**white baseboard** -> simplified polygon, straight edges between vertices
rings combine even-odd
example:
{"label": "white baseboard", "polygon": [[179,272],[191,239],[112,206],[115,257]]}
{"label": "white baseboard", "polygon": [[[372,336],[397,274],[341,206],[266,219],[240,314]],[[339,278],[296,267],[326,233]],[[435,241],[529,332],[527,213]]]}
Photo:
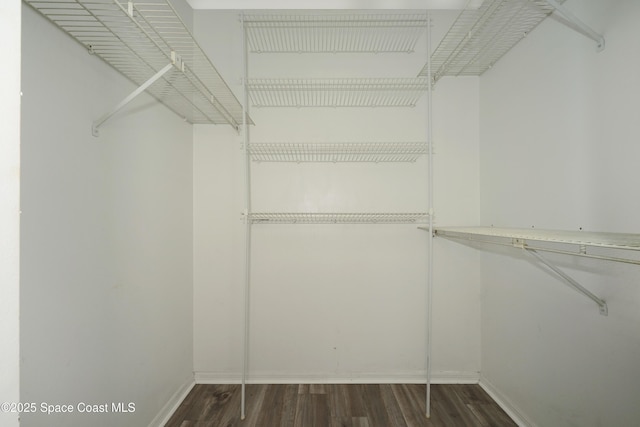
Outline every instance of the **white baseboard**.
{"label": "white baseboard", "polygon": [[489,381],[484,376],[480,376],[479,384],[491,397],[513,420],[519,427],[537,427],[537,425],[531,420],[508,398],[503,394]]}
{"label": "white baseboard", "polygon": [[170,398],[149,425],[149,427],[163,427],[168,421],[195,385],[196,383],[193,376],[190,376],[185,382]]}
{"label": "white baseboard", "polygon": [[[340,375],[332,374],[328,375],[322,374],[294,373],[252,373],[247,378],[247,383],[252,384],[349,384],[353,383],[366,384],[379,384],[416,383],[421,384],[425,382],[425,373],[391,373],[387,374],[373,373],[356,373]],[[479,372],[472,372],[443,371],[432,373],[432,384],[477,384],[479,380]],[[241,374],[225,372],[195,372],[195,380],[196,384],[241,384]]]}

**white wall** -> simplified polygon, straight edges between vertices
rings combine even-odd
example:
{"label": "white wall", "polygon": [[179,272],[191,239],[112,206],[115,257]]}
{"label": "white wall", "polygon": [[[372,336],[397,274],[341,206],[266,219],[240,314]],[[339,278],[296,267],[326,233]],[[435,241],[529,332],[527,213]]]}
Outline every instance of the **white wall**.
{"label": "white wall", "polygon": [[[2,339],[2,350],[0,356],[0,402],[19,402],[19,239],[20,131],[20,53],[21,4],[19,0],[5,1],[0,4],[0,48],[7,66],[0,68],[0,129],[2,129],[2,142],[0,146],[0,237],[0,305],[0,335]],[[0,424],[9,427],[18,426],[18,413],[0,411]]]}
{"label": "white wall", "polygon": [[[411,225],[253,225],[250,369],[249,381],[415,381],[424,377],[425,325],[426,235]],[[242,364],[243,256],[243,196],[241,136],[209,125],[194,127],[194,251],[195,369],[197,381],[239,381]],[[357,212],[362,211],[418,211],[427,209],[426,159],[411,164],[252,164],[253,211]],[[442,82],[435,91],[436,102],[446,105],[436,117],[436,172],[439,182],[449,182],[436,188],[437,221],[475,223],[479,220],[478,151],[478,79],[473,78]],[[479,376],[479,279],[478,254],[465,248],[438,241],[439,250],[456,253],[455,263],[438,255],[435,272],[440,284],[434,289],[434,378],[441,381],[470,381]],[[424,99],[414,109],[253,109],[252,142],[424,141],[426,132],[426,103]],[[399,55],[394,56],[306,55],[251,55],[250,77],[415,76],[425,61],[425,55]],[[195,36],[239,95],[242,45],[237,12],[195,12]]]}
{"label": "white wall", "polygon": [[23,414],[21,426],[143,426],[159,422],[170,401],[192,381],[192,127],[145,95],[103,125],[99,139],[91,136],[91,121],[106,112],[136,87],[30,8],[23,7],[22,213],[21,320],[21,402],[60,404],[134,402],[136,412],[127,414],[77,414],[56,414]]}
{"label": "white wall", "polygon": [[[640,3],[631,0],[610,2],[568,0],[565,5],[606,37],[607,49],[597,54],[594,42],[549,19],[481,78],[481,160],[481,221],[488,225],[638,233],[640,229],[638,192],[640,147],[640,130],[637,101],[640,96],[640,51],[638,47],[637,22],[640,17]],[[597,306],[513,250],[498,250],[486,247],[482,262],[483,299],[482,312],[482,374],[486,382],[507,399],[529,424],[541,426],[633,426],[640,420],[640,358],[638,266],[575,259],[564,256],[549,256],[590,290],[608,301],[609,317],[599,315]]]}

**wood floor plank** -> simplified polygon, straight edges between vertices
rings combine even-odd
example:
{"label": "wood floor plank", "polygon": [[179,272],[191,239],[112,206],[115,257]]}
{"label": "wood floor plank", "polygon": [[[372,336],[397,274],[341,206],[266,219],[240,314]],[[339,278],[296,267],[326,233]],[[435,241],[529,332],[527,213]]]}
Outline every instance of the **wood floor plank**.
{"label": "wood floor plank", "polygon": [[346,390],[348,402],[348,412],[351,417],[366,417],[366,409],[364,404],[363,395],[362,384],[346,384],[344,386]]}
{"label": "wood floor plank", "polygon": [[363,399],[368,420],[368,424],[372,427],[388,427],[392,425],[386,406],[380,404],[383,400],[379,384],[367,384],[362,385]]}
{"label": "wood floor plank", "polygon": [[517,426],[507,415],[491,398],[482,388],[476,385],[466,384],[468,385],[459,385],[452,389],[466,404],[470,414],[474,415],[481,426]]}
{"label": "wood floor plank", "polygon": [[167,423],[166,427],[371,427],[512,427],[517,426],[500,407],[477,385],[432,385],[431,419],[425,417],[425,386],[420,384],[380,384],[266,385],[247,385],[246,420],[240,420],[241,387],[237,385],[198,385],[194,387]]}
{"label": "wood floor plank", "polygon": [[262,405],[263,410],[259,411],[256,418],[257,425],[272,426],[280,426],[282,423],[282,417],[284,413],[286,387],[271,385],[266,385]]}
{"label": "wood floor plank", "polygon": [[426,418],[419,402],[415,398],[415,394],[408,388],[409,384],[392,384],[391,388],[400,408],[404,419],[408,427],[416,427],[425,425],[425,420]]}
{"label": "wood floor plank", "polygon": [[344,384],[328,384],[326,387],[328,399],[329,399],[330,412],[332,419],[332,424],[335,424],[339,426],[351,426],[351,418],[352,418],[347,390]]}
{"label": "wood floor plank", "polygon": [[352,426],[355,427],[372,427],[372,425],[369,421],[369,417],[353,417],[352,420]]}
{"label": "wood floor plank", "polygon": [[324,384],[310,384],[309,387],[309,393],[314,394],[326,394],[326,385]]}
{"label": "wood floor plank", "polygon": [[480,423],[473,414],[474,413],[469,412],[463,400],[456,391],[456,385],[449,384],[445,384],[438,387],[441,392],[438,397],[442,403],[442,407],[446,412],[450,420],[450,425],[463,427],[477,425]]}
{"label": "wood floor plank", "polygon": [[184,427],[184,420],[189,420],[190,418],[188,414],[194,404],[194,402],[199,400],[205,388],[204,385],[196,384],[192,389],[187,395],[181,404],[176,410],[170,419],[166,424],[165,427]]}
{"label": "wood floor plank", "polygon": [[478,421],[478,425],[482,427],[490,427],[491,424],[489,422],[486,418],[483,413],[483,411],[479,410],[479,409],[477,405],[478,404],[470,403],[466,405],[468,409],[475,417]]}
{"label": "wood floor plank", "polygon": [[260,416],[264,401],[267,385],[265,384],[248,384],[246,387],[246,418],[244,421],[245,425],[257,426],[257,418]]}
{"label": "wood floor plank", "polygon": [[352,427],[353,425],[352,421],[352,417],[333,417],[332,415],[330,422],[330,427]]}
{"label": "wood floor plank", "polygon": [[311,404],[311,398],[310,394],[306,393],[299,393],[297,399],[296,412],[294,420],[294,427],[304,427],[306,423],[312,423]]}
{"label": "wood floor plank", "polygon": [[476,405],[487,420],[490,426],[500,426],[517,427],[517,425],[497,404],[493,403],[482,403],[477,405]]}
{"label": "wood floor plank", "polygon": [[380,384],[380,390],[382,402],[387,411],[391,425],[395,427],[407,427],[407,425],[403,415],[400,407],[397,401],[390,384]]}
{"label": "wood floor plank", "polygon": [[217,412],[209,413],[206,418],[201,416],[197,419],[205,426],[208,421],[208,423],[222,427],[236,426],[240,421],[241,388],[239,385],[209,385],[214,390],[227,394],[220,397],[226,399],[226,404]]}
{"label": "wood floor plank", "polygon": [[282,387],[286,390],[283,395],[284,402],[282,408],[283,413],[281,420],[280,427],[292,427],[294,426],[296,411],[298,394],[297,393],[297,387],[294,385],[289,384],[285,385],[281,385],[278,387]]}
{"label": "wood floor plank", "polygon": [[329,425],[331,419],[327,396],[320,394],[299,394],[294,427],[325,427]]}
{"label": "wood floor plank", "polygon": [[455,386],[455,392],[467,403],[494,403],[490,396],[480,387],[474,384],[460,384]]}
{"label": "wood floor plank", "polygon": [[198,420],[205,420],[205,421],[214,417],[218,414],[224,412],[234,397],[238,395],[238,387],[234,385],[223,385],[219,387],[209,387],[205,394],[207,403],[200,414]]}

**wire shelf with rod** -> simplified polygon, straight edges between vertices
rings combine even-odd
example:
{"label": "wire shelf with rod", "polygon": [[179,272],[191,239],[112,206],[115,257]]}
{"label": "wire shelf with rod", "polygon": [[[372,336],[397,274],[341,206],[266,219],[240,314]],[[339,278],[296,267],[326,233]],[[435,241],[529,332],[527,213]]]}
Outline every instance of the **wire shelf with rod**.
{"label": "wire shelf with rod", "polygon": [[[468,7],[462,10],[449,30],[431,56],[431,68],[434,82],[444,76],[480,75],[496,63],[500,58],[556,9],[545,0],[486,0],[477,8]],[[418,75],[427,76],[426,64]],[[558,1],[563,4],[564,0]]]}
{"label": "wire shelf with rod", "polygon": [[252,160],[260,162],[293,162],[297,163],[310,162],[371,162],[375,163],[382,162],[414,162],[421,156],[426,155],[427,151],[426,142],[387,142],[363,143],[350,142],[346,143],[252,143],[247,147]]}
{"label": "wire shelf with rod", "polygon": [[414,107],[427,89],[428,81],[424,78],[335,78],[333,79],[252,79],[248,81],[248,89],[253,107],[406,107]]}
{"label": "wire shelf with rod", "polygon": [[[640,234],[562,230],[553,230],[487,227],[436,227],[434,235],[465,242],[471,242],[506,246],[518,249],[529,255],[541,264],[545,266],[566,284],[598,305],[600,314],[608,316],[608,309],[606,301],[596,295],[583,286],[539,252],[546,252],[609,261],[640,265],[640,260],[638,256],[640,249]],[[575,250],[568,250],[566,246],[573,246]],[[601,251],[609,252],[614,251],[613,255]],[[597,252],[593,249],[598,248],[602,250]],[[621,251],[625,254],[618,255]],[[426,230],[425,226],[420,228]]]}
{"label": "wire shelf with rod", "polygon": [[245,15],[244,20],[249,50],[254,53],[392,53],[401,52],[412,53],[418,40],[427,28],[427,15],[423,13],[411,14],[335,14],[291,15],[273,14]]}
{"label": "wire shelf with rod", "polygon": [[92,53],[98,56],[136,84],[143,85],[171,63],[175,65],[145,89],[160,102],[191,123],[229,124],[237,129],[242,123],[242,106],[219,73],[196,42],[168,0],[146,0],[142,2],[127,2],[115,0],[24,0],[32,7],[74,38]]}
{"label": "wire shelf with rod", "polygon": [[290,212],[286,213],[282,212],[254,212],[249,215],[250,223],[257,224],[410,224],[425,223],[428,217],[428,213],[320,213],[303,213],[299,212],[295,213]]}
{"label": "wire shelf with rod", "polygon": [[526,229],[516,228],[482,227],[437,227],[435,233],[439,236],[469,240],[488,239],[504,239],[522,241],[525,245],[527,241],[544,242],[554,244],[576,245],[583,248],[574,255],[587,255],[584,247],[595,247],[624,250],[640,251],[640,234],[559,230]]}

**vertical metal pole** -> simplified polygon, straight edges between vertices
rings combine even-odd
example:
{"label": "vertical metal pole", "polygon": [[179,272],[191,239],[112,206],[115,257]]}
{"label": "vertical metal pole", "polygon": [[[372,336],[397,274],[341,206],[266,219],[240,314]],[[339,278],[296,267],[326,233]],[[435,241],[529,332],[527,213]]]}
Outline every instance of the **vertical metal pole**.
{"label": "vertical metal pole", "polygon": [[244,301],[244,327],[243,350],[242,384],[241,389],[241,419],[245,420],[246,392],[246,382],[249,360],[249,337],[250,315],[250,294],[251,272],[251,183],[249,151],[248,147],[249,143],[249,128],[247,117],[249,111],[248,80],[248,62],[246,30],[244,20],[244,14],[241,14],[242,33],[243,43],[243,77],[242,81],[243,85],[243,140],[245,183],[245,278]]}
{"label": "vertical metal pole", "polygon": [[432,85],[431,62],[431,20],[430,13],[427,11],[427,73],[428,77],[427,106],[428,110],[427,119],[428,183],[428,224],[429,228],[428,237],[428,271],[426,299],[427,318],[426,357],[426,417],[429,418],[431,414],[431,369],[432,347],[431,339],[432,337],[432,297],[433,275],[433,218],[434,214],[433,203],[433,147],[432,106]]}

